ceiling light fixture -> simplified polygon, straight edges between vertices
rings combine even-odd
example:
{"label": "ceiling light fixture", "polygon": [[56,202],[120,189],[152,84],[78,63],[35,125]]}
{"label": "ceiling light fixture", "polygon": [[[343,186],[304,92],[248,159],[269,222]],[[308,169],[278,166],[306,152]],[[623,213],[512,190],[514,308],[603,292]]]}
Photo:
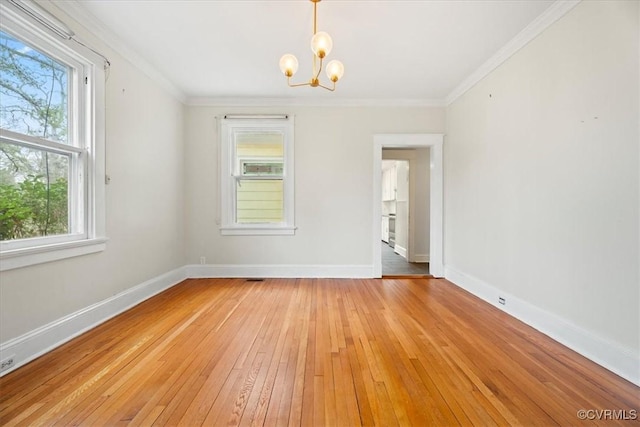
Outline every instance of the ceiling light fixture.
{"label": "ceiling light fixture", "polygon": [[313,73],[311,78],[307,83],[291,84],[290,80],[296,72],[298,68],[298,60],[293,54],[286,54],[281,57],[279,64],[281,70],[287,78],[287,82],[290,87],[308,86],[315,87],[321,87],[330,91],[334,91],[336,87],[336,82],[344,75],[344,66],[340,61],[334,60],[330,61],[326,67],[326,74],[333,84],[331,88],[320,83],[319,78],[323,65],[323,60],[330,52],[332,48],[332,38],[325,32],[317,32],[317,3],[322,0],[310,0],[313,4],[314,9],[313,28],[313,36],[311,40],[311,49],[313,53]]}

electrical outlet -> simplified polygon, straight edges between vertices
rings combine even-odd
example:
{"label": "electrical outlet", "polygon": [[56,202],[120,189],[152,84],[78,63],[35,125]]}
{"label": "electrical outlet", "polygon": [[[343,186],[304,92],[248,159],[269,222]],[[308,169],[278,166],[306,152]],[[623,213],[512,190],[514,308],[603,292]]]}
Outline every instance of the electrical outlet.
{"label": "electrical outlet", "polygon": [[501,297],[499,297],[498,302],[502,305],[506,305],[506,301],[505,298]]}
{"label": "electrical outlet", "polygon": [[206,257],[202,256],[200,258],[200,264],[202,265],[206,264]]}
{"label": "electrical outlet", "polygon": [[15,362],[14,357],[15,359],[15,355],[13,355],[5,359],[0,362],[0,372],[7,370],[13,367]]}

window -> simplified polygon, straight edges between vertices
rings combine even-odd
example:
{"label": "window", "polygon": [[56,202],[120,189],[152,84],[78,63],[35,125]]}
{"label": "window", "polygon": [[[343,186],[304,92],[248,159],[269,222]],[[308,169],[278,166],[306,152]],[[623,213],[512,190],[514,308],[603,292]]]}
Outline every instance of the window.
{"label": "window", "polygon": [[95,177],[98,172],[105,172],[99,160],[103,155],[103,141],[97,136],[103,127],[102,111],[94,101],[103,98],[103,70],[76,47],[33,24],[4,3],[0,12],[3,16],[0,27],[0,268],[4,270],[104,250],[104,218],[102,213],[104,188]]}
{"label": "window", "polygon": [[221,169],[221,234],[249,234],[253,235],[272,234],[294,234],[293,171],[293,134],[294,122],[291,116],[261,117],[226,116],[221,122]]}

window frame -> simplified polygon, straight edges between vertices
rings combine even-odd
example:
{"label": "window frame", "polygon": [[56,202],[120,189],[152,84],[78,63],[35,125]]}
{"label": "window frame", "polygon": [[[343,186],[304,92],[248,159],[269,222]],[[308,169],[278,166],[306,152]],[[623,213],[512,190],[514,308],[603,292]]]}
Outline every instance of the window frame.
{"label": "window frame", "polygon": [[61,143],[0,128],[0,139],[4,142],[69,156],[69,229],[67,234],[11,240],[0,242],[0,271],[8,270],[102,251],[106,248],[105,226],[104,179],[97,179],[104,176],[104,98],[104,82],[105,72],[102,58],[84,47],[70,40],[64,40],[2,1],[0,9],[3,18],[0,22],[1,30],[50,57],[70,67],[71,76],[68,76],[68,94],[67,143]]}
{"label": "window frame", "polygon": [[[225,116],[220,119],[219,149],[220,167],[220,231],[222,235],[294,235],[296,229],[294,219],[294,117],[290,115],[277,116],[251,116],[245,117],[239,116],[229,117]],[[283,132],[283,170],[282,174],[283,186],[283,221],[279,223],[237,223],[236,218],[236,187],[238,179],[279,179],[279,176],[251,176],[243,175],[241,170],[235,171],[241,164],[241,159],[235,154],[235,134],[248,131]]]}

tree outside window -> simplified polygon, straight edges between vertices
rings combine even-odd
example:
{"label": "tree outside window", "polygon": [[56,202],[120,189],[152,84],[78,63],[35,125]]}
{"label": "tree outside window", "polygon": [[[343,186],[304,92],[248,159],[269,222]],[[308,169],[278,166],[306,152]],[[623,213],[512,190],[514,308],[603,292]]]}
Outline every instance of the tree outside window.
{"label": "tree outside window", "polygon": [[74,153],[56,149],[56,144],[38,145],[38,140],[60,144],[69,144],[68,93],[71,71],[69,67],[5,32],[0,32],[0,129],[34,138],[19,139],[3,138],[0,142],[0,241],[64,234],[70,233],[69,196],[69,177]]}

